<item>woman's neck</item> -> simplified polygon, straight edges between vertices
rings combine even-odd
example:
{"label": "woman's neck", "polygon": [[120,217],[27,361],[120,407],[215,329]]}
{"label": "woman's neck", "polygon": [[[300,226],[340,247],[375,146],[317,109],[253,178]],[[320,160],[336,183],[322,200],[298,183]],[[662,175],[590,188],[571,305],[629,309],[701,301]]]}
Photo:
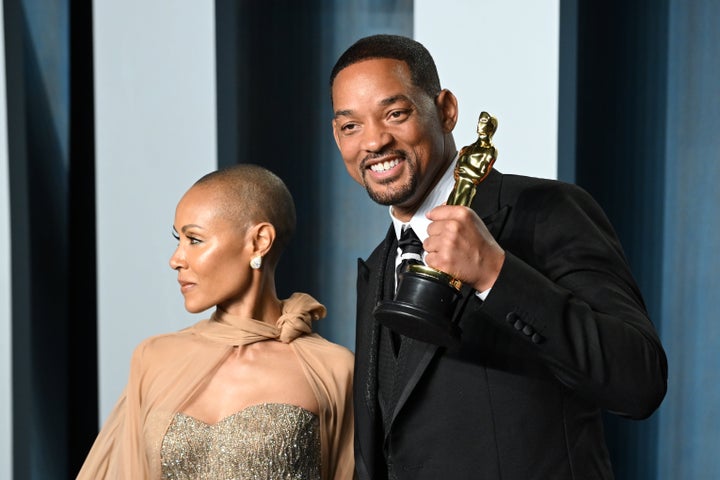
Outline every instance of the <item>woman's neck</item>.
{"label": "woman's neck", "polygon": [[249,318],[273,325],[275,325],[282,312],[282,303],[277,297],[274,283],[271,283],[263,288],[259,285],[253,284],[244,295],[242,299],[231,304],[221,304],[217,305],[217,310],[231,317]]}

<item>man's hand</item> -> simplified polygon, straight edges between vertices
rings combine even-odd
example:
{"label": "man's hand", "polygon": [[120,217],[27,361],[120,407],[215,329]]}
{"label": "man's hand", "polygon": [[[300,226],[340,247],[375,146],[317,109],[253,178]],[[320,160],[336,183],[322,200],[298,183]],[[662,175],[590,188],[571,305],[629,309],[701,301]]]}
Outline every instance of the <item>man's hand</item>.
{"label": "man's hand", "polygon": [[493,287],[504,262],[505,253],[492,236],[483,222],[472,209],[464,206],[440,205],[431,210],[427,215],[431,222],[428,228],[428,237],[422,245],[427,253],[425,260],[428,266],[446,273],[473,287],[478,293]]}

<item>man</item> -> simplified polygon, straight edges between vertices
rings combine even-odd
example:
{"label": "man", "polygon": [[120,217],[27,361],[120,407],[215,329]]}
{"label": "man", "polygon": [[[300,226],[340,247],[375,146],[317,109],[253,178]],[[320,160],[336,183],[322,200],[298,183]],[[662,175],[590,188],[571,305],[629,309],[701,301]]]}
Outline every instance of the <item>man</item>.
{"label": "man", "polygon": [[[479,186],[471,207],[444,205],[454,185],[452,172],[457,153],[452,131],[457,121],[458,103],[452,92],[441,88],[433,59],[422,45],[406,37],[380,35],[360,39],[339,58],[330,76],[334,136],[349,173],[380,204],[389,205],[392,224],[385,238],[365,262],[359,261],[355,385],[356,468],[359,478],[438,479],[609,479],[613,477],[602,428],[601,409],[641,420],[657,409],[666,391],[666,357],[613,230],[597,203],[577,186],[554,181],[502,174],[494,169]],[[442,347],[397,335],[375,321],[372,311],[377,304],[394,296],[398,240],[408,224],[422,241],[426,264],[464,282],[454,319],[461,332],[459,346]]]}

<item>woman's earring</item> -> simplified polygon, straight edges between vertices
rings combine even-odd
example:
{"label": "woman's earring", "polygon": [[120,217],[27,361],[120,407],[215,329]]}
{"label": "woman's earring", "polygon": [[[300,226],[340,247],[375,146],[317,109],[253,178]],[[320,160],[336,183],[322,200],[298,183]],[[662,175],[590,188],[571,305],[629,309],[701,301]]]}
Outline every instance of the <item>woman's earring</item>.
{"label": "woman's earring", "polygon": [[262,256],[258,255],[257,255],[250,260],[250,266],[251,268],[256,270],[260,268],[262,264]]}

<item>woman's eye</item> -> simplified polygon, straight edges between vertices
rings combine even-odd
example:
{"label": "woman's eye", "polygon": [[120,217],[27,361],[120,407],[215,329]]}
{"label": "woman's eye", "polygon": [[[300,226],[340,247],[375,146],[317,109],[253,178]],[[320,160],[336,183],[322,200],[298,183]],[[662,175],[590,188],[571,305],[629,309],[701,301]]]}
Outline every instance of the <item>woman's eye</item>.
{"label": "woman's eye", "polygon": [[193,237],[188,237],[189,243],[192,245],[198,244],[202,242],[198,239]]}

